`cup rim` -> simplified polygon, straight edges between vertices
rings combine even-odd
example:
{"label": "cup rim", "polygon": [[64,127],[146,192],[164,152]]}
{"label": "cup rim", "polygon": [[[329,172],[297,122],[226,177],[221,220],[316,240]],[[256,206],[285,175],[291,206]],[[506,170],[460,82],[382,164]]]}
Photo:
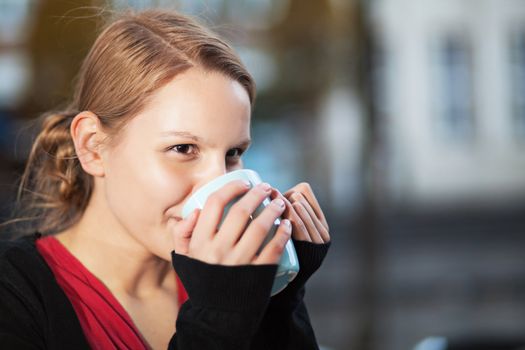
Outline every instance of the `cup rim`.
{"label": "cup rim", "polygon": [[[182,211],[183,217],[190,214],[189,212],[185,215],[183,214],[189,210],[186,209],[189,204],[195,201],[202,206],[205,204],[200,202],[200,197],[204,191],[208,191],[210,186],[212,186],[216,180],[233,176],[239,173],[247,174],[249,178],[254,176],[260,179],[260,177],[255,170],[243,168],[244,169],[238,169],[224,174],[214,178],[202,186],[190,196],[186,202],[183,206]],[[226,182],[223,186],[228,183],[236,179],[226,180]]]}

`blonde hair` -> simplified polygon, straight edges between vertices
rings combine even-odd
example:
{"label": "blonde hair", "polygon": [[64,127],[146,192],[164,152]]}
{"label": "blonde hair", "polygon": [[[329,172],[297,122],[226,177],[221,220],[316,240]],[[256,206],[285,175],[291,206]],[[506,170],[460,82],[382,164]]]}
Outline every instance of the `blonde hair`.
{"label": "blonde hair", "polygon": [[93,177],[82,170],[76,154],[69,130],[73,117],[82,111],[90,111],[98,116],[103,127],[110,135],[115,136],[125,123],[140,112],[152,94],[178,74],[192,67],[198,67],[211,71],[217,71],[239,82],[246,89],[252,105],[255,97],[255,83],[232,48],[226,42],[191,18],[172,11],[160,10],[149,10],[141,12],[127,12],[111,22],[97,38],[81,67],[72,102],[65,111],[44,115],[41,131],[34,141],[19,188],[17,204],[19,208],[16,221],[30,221],[27,231],[37,231],[43,234],[56,233],[69,227],[80,219],[89,201],[93,188]]}

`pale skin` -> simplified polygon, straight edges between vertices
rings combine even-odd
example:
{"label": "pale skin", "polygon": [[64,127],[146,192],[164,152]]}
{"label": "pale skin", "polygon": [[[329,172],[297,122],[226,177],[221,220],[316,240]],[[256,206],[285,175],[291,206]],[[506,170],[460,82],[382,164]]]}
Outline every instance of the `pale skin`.
{"label": "pale skin", "polygon": [[[174,332],[178,310],[175,277],[170,255],[171,250],[208,263],[228,265],[253,264],[277,264],[289,237],[321,244],[330,240],[328,224],[310,186],[303,182],[282,194],[272,187],[260,185],[249,190],[241,181],[232,182],[211,196],[202,210],[197,210],[185,220],[181,219],[182,207],[191,194],[208,181],[223,174],[243,167],[239,154],[249,146],[251,105],[247,93],[239,83],[219,73],[190,68],[156,91],[144,109],[127,123],[114,139],[102,129],[98,116],[88,111],[79,113],[72,122],[71,133],[82,168],[94,178],[94,191],[81,220],[71,228],[57,235],[58,240],[103,283],[127,311],[149,346],[154,349],[165,349]],[[292,228],[288,228],[284,219],[274,238],[260,253],[256,253],[268,229],[279,215],[290,220]],[[244,230],[251,212],[268,195],[275,201]],[[245,194],[230,211],[220,230],[216,230],[224,205],[240,194]],[[183,131],[187,134],[173,134]]]}

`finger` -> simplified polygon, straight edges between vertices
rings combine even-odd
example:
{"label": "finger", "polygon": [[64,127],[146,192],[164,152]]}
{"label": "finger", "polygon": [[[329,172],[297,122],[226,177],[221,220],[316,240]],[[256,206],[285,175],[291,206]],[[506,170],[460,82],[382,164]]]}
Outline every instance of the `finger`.
{"label": "finger", "polygon": [[327,221],[321,208],[315,196],[311,187],[308,183],[304,182],[295,186],[284,194],[288,197],[294,192],[299,192],[303,194],[307,200],[314,210],[317,217],[321,222],[328,232],[329,228]]}
{"label": "finger", "polygon": [[189,252],[189,245],[192,235],[194,229],[200,213],[200,209],[195,209],[188,217],[183,220],[178,222],[172,221],[171,228],[174,244],[174,249],[177,254],[187,255]]}
{"label": "finger", "polygon": [[280,215],[284,218],[290,219],[292,222],[294,218],[299,218],[298,214],[295,211],[292,206],[292,205],[288,199],[284,195],[280,193],[280,191],[274,188],[272,191],[271,197],[272,199],[276,198],[280,198],[281,199],[285,202],[286,208],[282,215]]}
{"label": "finger", "polygon": [[235,198],[247,192],[250,187],[249,183],[245,182],[242,180],[236,180],[225,185],[213,193],[207,198],[198,220],[193,234],[195,242],[198,245],[204,242],[212,239],[217,231],[217,228],[222,218],[224,210],[227,204]]}
{"label": "finger", "polygon": [[247,193],[232,206],[223,222],[219,231],[215,238],[230,247],[235,244],[246,229],[251,216],[261,204],[265,198],[269,197],[272,191],[271,185],[263,183],[256,186]]}
{"label": "finger", "polygon": [[285,248],[286,244],[290,238],[292,229],[290,221],[286,219],[283,219],[275,235],[272,239],[264,248],[261,252],[253,261],[254,264],[278,264],[281,257]]}
{"label": "finger", "polygon": [[310,204],[303,195],[302,193],[296,193],[292,195],[292,198],[299,201],[307,211],[310,217],[314,224],[316,229],[321,236],[323,242],[328,242],[330,239],[329,233],[324,226],[316,216],[313,209]]}
{"label": "finger", "polygon": [[297,240],[310,242],[312,241],[304,224],[302,220],[294,208],[290,200],[279,193],[281,198],[285,201],[287,209],[281,217],[289,219],[292,225],[292,237]]}
{"label": "finger", "polygon": [[294,208],[300,216],[313,243],[324,243],[312,220],[309,213],[299,201],[294,201],[292,204]]}
{"label": "finger", "polygon": [[231,257],[238,263],[249,263],[253,261],[254,257],[273,227],[275,220],[281,216],[285,208],[285,202],[278,198],[272,201],[248,226],[246,230],[232,251]]}

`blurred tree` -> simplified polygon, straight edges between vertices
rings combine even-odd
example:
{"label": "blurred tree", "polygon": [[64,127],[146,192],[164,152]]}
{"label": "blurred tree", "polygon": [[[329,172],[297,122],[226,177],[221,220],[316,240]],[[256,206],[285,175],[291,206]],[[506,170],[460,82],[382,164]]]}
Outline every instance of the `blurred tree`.
{"label": "blurred tree", "polygon": [[271,45],[278,65],[278,78],[273,89],[268,93],[272,96],[265,96],[270,100],[282,106],[290,103],[299,104],[309,110],[315,110],[315,105],[326,89],[331,79],[328,55],[330,51],[331,35],[331,8],[328,0],[305,1],[297,0],[290,0],[288,12],[284,19],[270,30]]}
{"label": "blurred tree", "polygon": [[360,289],[360,327],[355,347],[359,349],[370,350],[377,348],[377,338],[380,288],[378,268],[379,262],[379,249],[381,237],[380,218],[380,209],[385,203],[384,183],[385,179],[381,171],[380,166],[384,156],[384,142],[374,94],[377,88],[374,84],[373,76],[375,43],[372,29],[370,23],[370,3],[366,0],[359,0],[356,4],[356,10],[359,14],[356,18],[356,50],[357,54],[356,77],[357,90],[363,107],[363,143],[361,148],[360,171],[360,180],[362,184],[362,193],[357,225],[358,232],[357,241],[360,252],[361,275],[359,283]]}
{"label": "blurred tree", "polygon": [[[345,240],[344,244],[354,244],[358,246],[359,256],[358,309],[347,311],[357,316],[357,338],[352,340],[352,348],[367,350],[375,348],[375,341],[377,321],[378,284],[377,277],[379,226],[378,203],[380,199],[383,179],[378,168],[382,150],[377,117],[373,102],[372,70],[373,44],[372,31],[367,20],[368,5],[366,0],[342,1],[317,0],[309,1],[291,0],[288,13],[284,20],[271,29],[269,41],[277,61],[279,73],[274,87],[261,96],[258,113],[263,117],[279,118],[295,109],[291,117],[296,119],[296,125],[303,141],[300,154],[305,174],[317,174],[318,178],[312,180],[323,189],[328,189],[331,176],[327,172],[330,168],[323,139],[315,136],[320,134],[318,129],[304,126],[314,124],[320,116],[318,112],[321,101],[333,87],[342,86],[357,97],[363,111],[362,120],[363,130],[360,160],[360,175],[361,189],[358,212],[337,219],[342,230],[355,226],[349,221],[357,217],[357,232],[340,232],[336,234],[350,236],[355,239]],[[304,122],[303,118],[310,118],[309,122]]]}
{"label": "blurred tree", "polygon": [[[315,137],[319,130],[308,128],[300,128],[300,124],[308,124],[321,117],[318,112],[321,99],[334,87],[339,85],[346,86],[349,92],[356,95],[363,111],[362,120],[363,129],[360,166],[361,198],[358,212],[341,219],[340,228],[354,227],[348,220],[353,217],[357,218],[357,232],[339,232],[343,235],[350,235],[355,238],[345,243],[358,245],[360,268],[358,309],[347,311],[357,315],[357,338],[353,340],[353,348],[366,350],[375,348],[375,339],[377,328],[378,277],[377,268],[378,260],[379,226],[378,203],[382,195],[381,191],[383,179],[378,167],[382,154],[382,144],[374,102],[372,74],[373,64],[373,36],[368,21],[368,5],[365,0],[340,2],[323,0],[309,1],[292,0],[287,18],[272,29],[271,37],[280,72],[275,87],[264,98],[267,105],[281,108],[290,104],[300,106],[301,118],[312,118],[309,123],[297,123],[304,141],[302,154],[305,173],[320,175],[313,182],[325,189],[329,188],[330,175],[325,172],[330,168],[326,162],[329,157],[325,153],[324,140]],[[281,115],[283,111],[274,114]]]}
{"label": "blurred tree", "polygon": [[32,84],[27,94],[26,101],[23,105],[24,113],[27,117],[33,117],[37,114],[64,104],[71,96],[76,75],[83,59],[95,38],[103,19],[101,15],[105,10],[103,0],[40,0],[36,8],[35,20],[32,27],[28,46],[31,58],[32,70]]}

